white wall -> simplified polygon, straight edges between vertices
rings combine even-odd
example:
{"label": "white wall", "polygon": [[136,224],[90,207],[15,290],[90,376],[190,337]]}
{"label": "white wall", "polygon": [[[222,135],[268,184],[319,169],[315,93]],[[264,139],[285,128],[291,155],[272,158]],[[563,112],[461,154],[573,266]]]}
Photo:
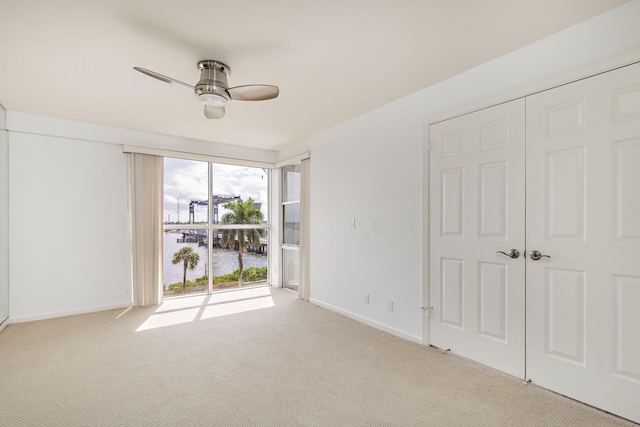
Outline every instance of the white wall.
{"label": "white wall", "polygon": [[12,322],[24,321],[129,306],[132,300],[130,225],[128,208],[127,157],[122,148],[124,144],[275,163],[277,152],[209,143],[26,114],[8,111],[7,116],[9,147],[9,255],[9,315]]}
{"label": "white wall", "polygon": [[[636,50],[640,48],[640,1],[636,0],[621,7],[381,108],[316,135],[302,144],[300,151],[312,148],[311,196],[311,301],[415,341],[422,341],[423,261],[426,257],[423,248],[423,148],[422,126],[430,119],[475,103],[504,97],[499,94],[523,92],[520,88],[630,51],[639,60]],[[356,230],[350,230],[349,221],[354,216],[356,220]],[[387,312],[388,300],[394,301],[394,312]],[[370,293],[370,304],[363,304],[364,293]]]}
{"label": "white wall", "polygon": [[94,142],[102,142],[183,152],[214,156],[274,163],[276,162],[278,153],[274,151],[231,145],[220,143],[156,134],[82,122],[54,118],[11,111],[7,111],[7,127],[11,130],[42,135],[56,136]]}
{"label": "white wall", "polygon": [[14,321],[28,320],[129,305],[131,298],[129,223],[127,208],[127,160],[120,147],[116,145],[9,132],[10,150],[10,318]]}

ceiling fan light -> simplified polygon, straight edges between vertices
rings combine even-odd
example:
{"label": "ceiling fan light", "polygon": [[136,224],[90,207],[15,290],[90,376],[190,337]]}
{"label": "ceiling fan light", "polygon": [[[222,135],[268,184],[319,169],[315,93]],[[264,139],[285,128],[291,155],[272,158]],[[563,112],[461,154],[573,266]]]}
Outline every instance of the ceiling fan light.
{"label": "ceiling fan light", "polygon": [[223,96],[213,93],[201,93],[197,95],[199,101],[208,106],[215,107],[224,107],[229,103],[228,99]]}

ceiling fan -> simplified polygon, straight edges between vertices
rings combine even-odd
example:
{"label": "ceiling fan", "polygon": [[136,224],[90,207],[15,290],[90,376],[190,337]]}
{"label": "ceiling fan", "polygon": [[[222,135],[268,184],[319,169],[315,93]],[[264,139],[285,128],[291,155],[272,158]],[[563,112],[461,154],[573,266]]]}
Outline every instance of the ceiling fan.
{"label": "ceiling fan", "polygon": [[230,74],[230,67],[223,63],[215,60],[202,60],[197,63],[200,74],[200,80],[193,86],[138,66],[133,68],[137,71],[162,81],[193,91],[200,102],[205,103],[204,112],[205,117],[209,119],[221,119],[225,113],[225,107],[231,100],[256,101],[272,99],[277,97],[279,93],[279,87],[271,85],[247,85],[228,88],[228,78]]}

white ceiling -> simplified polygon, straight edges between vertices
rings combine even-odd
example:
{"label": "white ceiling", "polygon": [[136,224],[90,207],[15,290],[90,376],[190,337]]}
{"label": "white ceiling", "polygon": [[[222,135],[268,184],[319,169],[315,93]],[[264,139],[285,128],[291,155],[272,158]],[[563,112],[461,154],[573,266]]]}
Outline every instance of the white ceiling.
{"label": "white ceiling", "polygon": [[[320,131],[374,109],[620,5],[627,0],[184,0],[125,0],[0,0],[0,103],[9,110],[210,141],[277,150],[303,140]],[[217,59],[231,67],[230,87],[255,83],[279,85],[281,95],[275,100],[256,102],[231,102],[222,120],[205,120],[202,105],[186,90],[152,79],[133,70],[136,65],[194,85],[198,79],[196,64],[201,59]]]}

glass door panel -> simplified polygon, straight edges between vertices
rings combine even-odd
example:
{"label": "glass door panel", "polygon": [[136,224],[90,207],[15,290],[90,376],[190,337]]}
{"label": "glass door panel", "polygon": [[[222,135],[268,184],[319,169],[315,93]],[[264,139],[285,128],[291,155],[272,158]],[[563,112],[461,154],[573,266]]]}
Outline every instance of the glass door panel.
{"label": "glass door panel", "polygon": [[208,230],[183,230],[165,230],[163,237],[163,283],[165,296],[177,296],[208,291],[209,258],[208,253]]}
{"label": "glass door panel", "polygon": [[296,291],[298,291],[299,271],[298,273],[299,251],[297,248],[283,248],[283,287]]}
{"label": "glass door panel", "polygon": [[267,248],[266,229],[219,229],[214,231],[213,252],[212,285],[214,290],[261,285],[267,284],[268,255]]}
{"label": "glass door panel", "polygon": [[291,245],[299,245],[300,235],[300,203],[295,203],[293,204],[284,204],[283,207],[284,216],[283,233],[283,243]]}

